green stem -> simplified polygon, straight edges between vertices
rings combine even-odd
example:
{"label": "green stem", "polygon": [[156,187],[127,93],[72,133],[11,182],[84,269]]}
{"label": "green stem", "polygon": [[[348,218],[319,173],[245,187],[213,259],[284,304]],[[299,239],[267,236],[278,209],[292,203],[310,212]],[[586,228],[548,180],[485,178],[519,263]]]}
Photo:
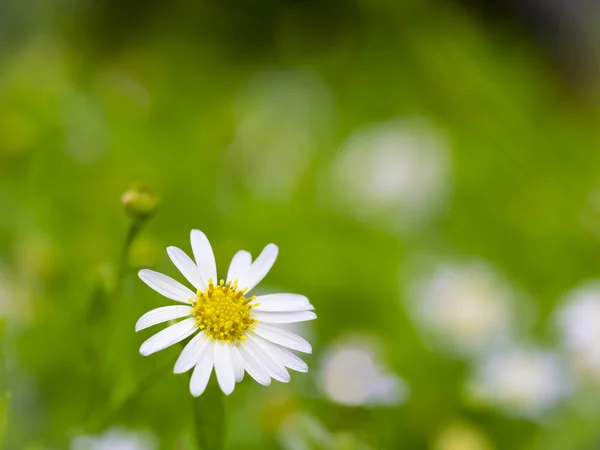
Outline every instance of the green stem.
{"label": "green stem", "polygon": [[[124,240],[121,254],[117,262],[117,276],[113,283],[99,280],[91,294],[89,302],[88,324],[91,334],[98,333],[109,333],[114,324],[111,318],[111,311],[113,307],[111,300],[121,290],[125,276],[129,268],[128,263],[130,248],[145,222],[145,218],[133,218],[129,223],[128,229]],[[106,365],[105,358],[99,348],[100,339],[87,341],[86,354],[90,356],[87,371],[89,378],[97,377],[99,384],[98,389],[91,390],[87,415],[89,417],[93,416],[94,408],[107,393],[102,387],[109,388],[101,383],[104,369]]]}
{"label": "green stem", "polygon": [[223,450],[225,441],[226,425],[224,402],[223,399],[224,395],[219,388],[215,377],[212,377],[205,391],[200,397],[192,399],[192,406],[194,421],[194,431],[198,445],[200,450]]}
{"label": "green stem", "polygon": [[[203,394],[199,398],[192,397],[192,406],[194,433],[199,450],[220,450],[224,449],[226,426],[225,408],[223,399],[224,395],[221,391],[215,377],[211,377],[207,386]],[[194,370],[188,372],[190,380]],[[181,348],[186,347],[182,341]]]}
{"label": "green stem", "polygon": [[136,218],[138,219],[132,219],[129,226],[125,239],[118,267],[119,280],[119,284],[121,283],[126,272],[128,268],[128,262],[130,249],[133,242],[139,233],[146,219]]}

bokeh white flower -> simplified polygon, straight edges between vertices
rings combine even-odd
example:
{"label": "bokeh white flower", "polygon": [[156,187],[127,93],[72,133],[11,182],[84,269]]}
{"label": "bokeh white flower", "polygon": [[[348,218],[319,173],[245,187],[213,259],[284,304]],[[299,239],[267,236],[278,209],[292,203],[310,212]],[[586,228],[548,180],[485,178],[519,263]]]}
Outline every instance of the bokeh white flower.
{"label": "bokeh white flower", "polygon": [[194,229],[191,233],[191,244],[195,261],[177,247],[169,247],[167,251],[171,260],[197,292],[194,292],[175,280],[161,273],[145,269],[139,272],[140,278],[153,289],[164,296],[184,305],[157,308],[143,315],[136,324],[136,331],[161,323],[176,319],[184,319],[147,339],[140,348],[140,354],[147,356],[194,335],[182,352],[175,365],[174,373],[182,373],[194,368],[190,382],[190,392],[197,397],[204,392],[214,366],[218,384],[227,396],[233,391],[236,383],[242,381],[245,371],[261,385],[269,385],[272,379],[286,383],[291,379],[287,369],[303,372],[308,370],[306,363],[288,349],[309,353],[313,350],[308,342],[296,334],[281,328],[279,324],[301,322],[315,319],[314,307],[305,296],[294,294],[271,294],[249,297],[248,293],[267,275],[277,258],[278,248],[273,244],[267,245],[259,256],[253,262],[250,253],[242,250],[235,254],[229,267],[226,280],[217,281],[216,264],[212,248],[205,234]]}
{"label": "bokeh white flower", "polygon": [[277,433],[279,442],[282,448],[286,450],[302,450],[315,448],[334,448],[335,442],[331,432],[319,421],[313,416],[303,413],[298,412],[288,415],[282,422]]}
{"label": "bokeh white flower", "polygon": [[468,395],[477,402],[496,407],[511,415],[520,417],[539,418],[554,407],[569,394],[571,387],[570,381],[559,356],[552,351],[525,347],[514,346],[492,352],[484,356],[478,361],[473,374],[467,386]]}
{"label": "bokeh white flower", "polygon": [[277,201],[286,201],[295,191],[301,178],[310,166],[313,158],[322,143],[331,132],[334,113],[333,97],[331,91],[322,78],[311,72],[295,70],[269,70],[258,74],[238,96],[235,111],[237,118],[237,125],[234,140],[228,150],[230,157],[236,161],[231,170],[239,170],[239,178],[245,182],[248,189],[257,197]]}
{"label": "bokeh white flower", "polygon": [[409,306],[409,310],[421,330],[428,338],[432,337],[436,345],[452,353],[463,355],[477,354],[508,340],[513,328],[515,314],[513,300],[516,292],[493,267],[482,261],[456,262],[442,262],[436,261],[435,266],[424,268],[409,281],[406,296]]}
{"label": "bokeh white flower", "polygon": [[380,123],[362,128],[353,133],[342,146],[339,157],[334,166],[331,179],[333,194],[336,204],[358,219],[378,224],[389,224],[393,227],[409,228],[421,223],[438,212],[444,204],[450,189],[450,160],[447,143],[441,132],[425,118],[406,118]]}
{"label": "bokeh white flower", "polygon": [[575,288],[566,295],[561,306],[557,311],[555,316],[557,325],[562,339],[562,345],[566,351],[568,360],[571,366],[580,379],[584,381],[600,382],[600,279],[584,283]]}
{"label": "bokeh white flower", "polygon": [[148,432],[129,430],[122,428],[116,427],[108,430],[101,434],[95,435],[84,435],[78,436],[72,440],[70,450],[154,450],[158,448],[156,440],[154,436]]}
{"label": "bokeh white flower", "polygon": [[373,346],[368,343],[368,339],[357,340],[335,343],[324,353],[321,364],[320,379],[320,386],[328,398],[337,403],[352,406],[377,405],[397,405],[403,403],[408,396],[409,390],[404,380],[384,366]]}
{"label": "bokeh white flower", "polygon": [[295,412],[285,417],[278,429],[277,435],[281,450],[305,450],[320,449],[343,450],[374,450],[371,446],[361,440],[351,431],[333,431],[329,429],[320,421],[315,417],[304,412]]}

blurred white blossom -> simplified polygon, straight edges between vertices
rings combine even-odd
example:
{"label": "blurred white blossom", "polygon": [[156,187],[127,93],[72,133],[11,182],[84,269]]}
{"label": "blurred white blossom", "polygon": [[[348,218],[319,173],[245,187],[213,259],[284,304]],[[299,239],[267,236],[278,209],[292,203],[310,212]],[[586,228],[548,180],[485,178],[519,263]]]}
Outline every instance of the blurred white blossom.
{"label": "blurred white blossom", "polygon": [[451,352],[459,354],[477,354],[493,346],[506,341],[511,334],[514,324],[513,298],[517,293],[493,267],[483,261],[441,263],[436,261],[436,267],[425,269],[408,283],[408,290],[406,294],[410,311],[422,331],[435,339],[436,344]]}
{"label": "blurred white blossom", "polygon": [[364,339],[343,342],[332,345],[325,353],[321,363],[320,382],[321,388],[332,401],[349,406],[370,405],[395,405],[403,403],[409,392],[408,385],[397,375],[385,368],[380,361],[375,349]]}
{"label": "blurred white blossom", "polygon": [[290,415],[284,419],[278,430],[278,437],[281,447],[287,450],[309,450],[315,448],[333,448],[334,444],[333,437],[327,428],[313,416],[302,413],[296,413]]}
{"label": "blurred white blossom", "polygon": [[585,283],[569,292],[564,299],[563,304],[556,312],[556,320],[561,336],[564,349],[567,351],[568,359],[576,373],[585,380],[600,381],[600,280],[596,280]]}
{"label": "blurred white blossom", "polygon": [[288,199],[296,187],[301,177],[308,168],[314,153],[331,128],[334,112],[333,98],[330,90],[323,80],[314,74],[307,72],[288,70],[262,72],[253,79],[239,97],[236,104],[237,126],[235,138],[229,149],[230,157],[236,160],[235,166],[240,168],[240,175],[252,193],[260,197],[281,201]]}
{"label": "blurred white blossom", "polygon": [[449,177],[450,167],[448,145],[442,133],[424,118],[410,118],[389,121],[361,128],[352,134],[343,145],[340,155],[333,168],[332,185],[335,200],[345,211],[358,218],[379,224],[383,222],[404,228],[421,223],[438,212],[443,205],[450,189]]}
{"label": "blurred white blossom", "polygon": [[482,357],[478,362],[474,372],[467,386],[468,394],[477,401],[501,409],[509,415],[533,418],[537,418],[557,405],[570,391],[570,384],[559,357],[552,351],[515,346],[496,351]]}
{"label": "blurred white blossom", "polygon": [[320,449],[343,450],[372,450],[372,447],[358,439],[353,433],[348,431],[339,432],[333,432],[328,429],[315,417],[302,412],[296,412],[288,416],[283,420],[278,432],[278,438],[281,448],[285,450],[307,450]]}
{"label": "blurred white blossom", "polygon": [[116,427],[118,428],[112,428],[99,435],[84,435],[76,437],[71,444],[71,450],[153,450],[158,448],[156,440],[150,433],[125,429]]}

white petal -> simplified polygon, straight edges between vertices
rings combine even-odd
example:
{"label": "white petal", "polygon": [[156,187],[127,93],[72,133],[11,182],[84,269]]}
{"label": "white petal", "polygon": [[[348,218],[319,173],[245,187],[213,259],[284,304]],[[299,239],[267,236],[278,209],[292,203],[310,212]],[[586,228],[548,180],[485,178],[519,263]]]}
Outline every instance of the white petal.
{"label": "white petal", "polygon": [[258,257],[251,265],[248,271],[239,278],[239,288],[247,288],[249,291],[257,285],[268,273],[276,260],[278,253],[278,247],[274,244],[271,243],[266,246]]}
{"label": "white petal", "polygon": [[192,230],[191,235],[191,243],[194,257],[202,279],[207,286],[210,279],[215,284],[218,283],[215,258],[212,248],[205,234],[199,230]]}
{"label": "white petal", "polygon": [[198,397],[205,391],[207,385],[212,371],[214,359],[214,341],[209,339],[203,350],[200,358],[192,374],[190,381],[190,391],[193,396]]}
{"label": "white petal", "polygon": [[135,330],[139,331],[148,327],[171,320],[185,317],[191,315],[193,310],[192,306],[177,305],[173,306],[167,306],[154,309],[146,313],[140,317],[135,326]]}
{"label": "white petal", "polygon": [[276,344],[295,350],[306,353],[312,353],[312,347],[307,341],[298,335],[282,328],[262,323],[256,324],[255,333],[265,339]]}
{"label": "white petal", "polygon": [[167,298],[185,303],[190,303],[192,299],[196,299],[196,294],[182,284],[171,278],[161,273],[146,269],[144,269],[139,271],[138,275],[146,284],[159,293]]}
{"label": "white petal", "polygon": [[278,294],[270,294],[257,297],[253,303],[260,303],[252,309],[255,311],[283,312],[294,311],[314,310],[314,306],[309,301],[307,297],[297,294],[289,294],[282,293]]}
{"label": "white petal", "polygon": [[260,384],[265,386],[269,386],[271,382],[268,370],[262,365],[256,357],[253,352],[248,349],[247,342],[244,342],[237,348],[244,363],[244,367],[247,373]]}
{"label": "white petal", "polygon": [[172,246],[167,248],[167,252],[171,260],[178,269],[184,276],[197,290],[204,291],[207,287],[200,275],[199,269],[191,258],[182,250],[176,247]]}
{"label": "white petal", "polygon": [[281,324],[288,323],[293,323],[306,321],[313,320],[317,317],[315,313],[311,311],[303,311],[281,312],[272,312],[256,311],[252,310],[252,314],[255,318],[261,322],[270,323],[277,323]]}
{"label": "white petal", "polygon": [[204,332],[201,331],[195,336],[190,341],[184,348],[176,362],[174,368],[174,374],[183,373],[189,370],[197,364],[205,348],[209,341]]}
{"label": "white petal", "polygon": [[216,341],[215,346],[214,365],[218,383],[225,395],[229,395],[233,392],[235,385],[235,375],[230,352],[230,348],[231,344],[228,344],[222,341]]}
{"label": "white petal", "polygon": [[193,334],[197,330],[195,317],[191,317],[168,327],[146,340],[140,348],[140,353],[145,356],[152,354],[178,342]]}
{"label": "white petal", "polygon": [[255,357],[269,370],[269,375],[276,380],[282,382],[290,382],[290,376],[284,366],[277,361],[258,344],[258,338],[250,334],[246,334],[247,340],[245,344],[249,350],[253,352]]}
{"label": "white petal", "polygon": [[271,355],[277,361],[286,367],[299,372],[308,372],[308,365],[304,361],[294,354],[287,350],[262,338],[257,336],[256,341],[263,349],[263,350]]}
{"label": "white petal", "polygon": [[251,265],[252,260],[251,255],[248,251],[240,250],[234,255],[230,264],[227,276],[227,281],[234,281],[239,278],[243,275],[247,273]]}
{"label": "white petal", "polygon": [[242,382],[244,375],[244,364],[239,352],[237,345],[232,345],[230,349],[233,367],[234,368],[235,380],[237,382]]}

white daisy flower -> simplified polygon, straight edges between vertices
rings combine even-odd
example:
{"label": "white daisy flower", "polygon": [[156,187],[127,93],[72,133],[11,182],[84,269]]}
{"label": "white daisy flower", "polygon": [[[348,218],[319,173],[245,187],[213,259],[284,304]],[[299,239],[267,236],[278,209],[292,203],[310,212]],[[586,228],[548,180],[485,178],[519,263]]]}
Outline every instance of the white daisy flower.
{"label": "white daisy flower", "polygon": [[235,383],[242,381],[245,371],[260,384],[268,386],[272,379],[287,383],[291,378],[286,368],[305,373],[309,369],[306,363],[286,348],[306,353],[312,353],[311,345],[303,338],[276,325],[312,320],[316,318],[313,306],[305,296],[285,293],[251,296],[246,295],[267,275],[278,255],[278,246],[269,243],[253,263],[249,252],[241,250],[234,255],[228,270],[227,281],[217,281],[216,263],[212,248],[205,234],[198,230],[191,230],[191,244],[195,262],[178,247],[169,247],[167,251],[170,259],[194,288],[196,293],[166,275],[147,269],[139,271],[139,278],[161,295],[184,304],[154,309],[143,315],[136,324],[136,331],[175,319],[184,319],[151,337],[141,345],[140,354],[147,356],[179,342],[190,336],[195,335],[184,348],[175,364],[174,373],[182,373],[194,368],[190,382],[190,390],[193,396],[199,396],[204,392],[214,366],[218,383],[222,391],[228,396],[234,389]]}

